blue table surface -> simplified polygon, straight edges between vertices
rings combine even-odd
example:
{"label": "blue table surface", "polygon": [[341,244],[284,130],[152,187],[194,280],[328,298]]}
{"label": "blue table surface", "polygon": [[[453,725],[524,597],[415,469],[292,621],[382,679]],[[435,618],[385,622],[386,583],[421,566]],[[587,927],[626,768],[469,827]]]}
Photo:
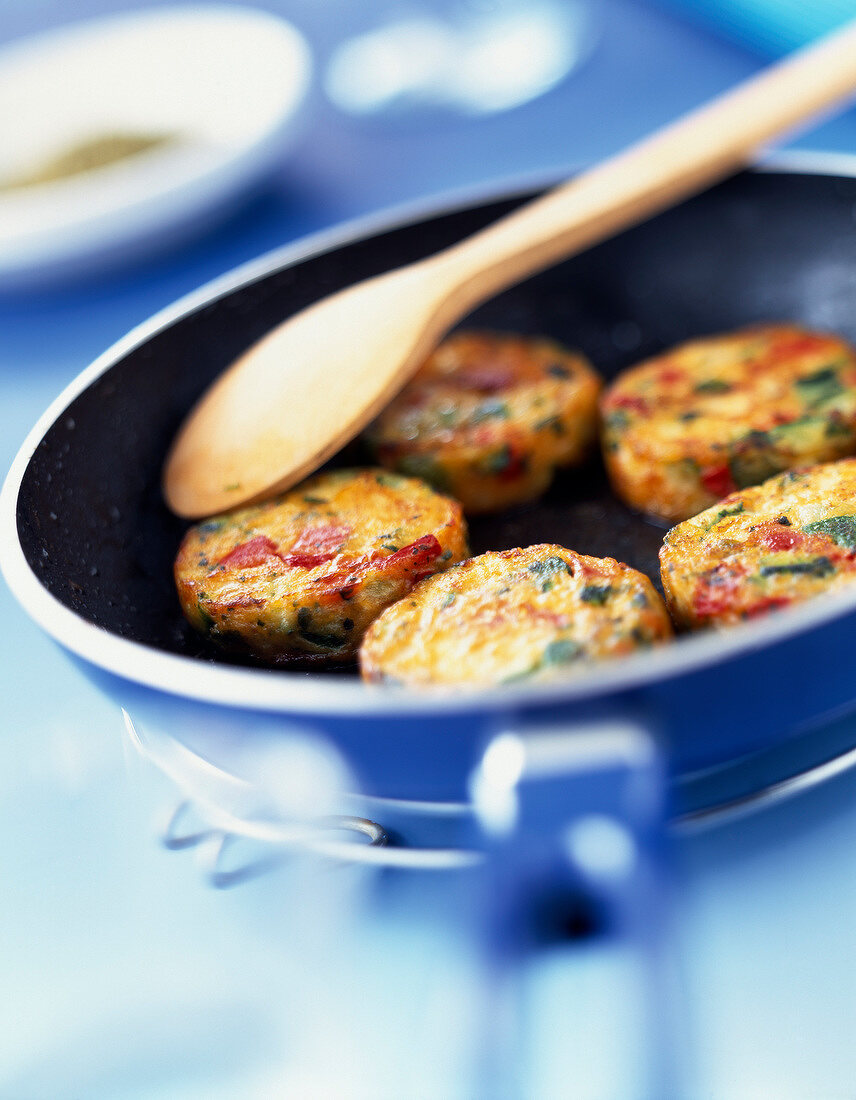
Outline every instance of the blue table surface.
{"label": "blue table surface", "polygon": [[[278,934],[295,900],[271,879],[227,893],[209,889],[189,854],[168,853],[156,845],[151,826],[152,812],[169,804],[169,792],[127,765],[115,707],[96,692],[26,617],[0,584],[0,695],[0,1098],[257,1097],[284,1095],[281,1040],[295,999],[286,992],[296,964]],[[394,205],[509,178],[562,172],[596,160],[755,71],[762,59],[641,0],[605,0],[597,7],[602,39],[584,67],[552,92],[525,106],[478,122],[440,117],[411,126],[348,121],[315,93],[300,143],[263,194],[203,238],[111,278],[0,301],[0,468],[6,469],[29,428],[56,394],[103,349],[157,309],[243,261],[316,230]],[[677,843],[674,951],[687,1006],[688,1095],[713,1098],[844,1098],[856,1096],[856,1049],[851,1039],[856,1007],[856,775],[846,775],[786,805],[750,820]],[[856,152],[856,115],[853,111],[799,139],[801,147]],[[0,11],[0,40],[30,27],[35,16],[60,18],[52,5],[17,5]],[[392,935],[383,950],[393,972],[409,948]],[[277,9],[310,26],[311,4],[282,2]],[[427,1082],[413,1078],[397,1095],[431,1095]],[[328,1095],[309,1084],[291,1081],[289,1096]],[[359,1063],[359,1052],[338,1049],[339,1057]],[[454,1094],[436,1081],[432,1095]]]}

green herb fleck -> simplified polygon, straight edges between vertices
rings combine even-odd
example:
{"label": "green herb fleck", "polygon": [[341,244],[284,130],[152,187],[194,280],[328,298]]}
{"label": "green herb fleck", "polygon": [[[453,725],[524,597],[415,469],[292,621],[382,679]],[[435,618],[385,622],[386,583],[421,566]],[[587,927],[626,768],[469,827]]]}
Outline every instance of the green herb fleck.
{"label": "green herb fleck", "polygon": [[821,405],[844,392],[844,388],[838,376],[836,369],[832,367],[825,367],[796,381],[795,385],[800,395],[811,408]]}
{"label": "green herb fleck", "polygon": [[770,439],[768,433],[753,431],[737,443],[728,463],[730,472],[735,485],[740,489],[761,483],[779,471],[780,467],[770,449]]}
{"label": "green herb fleck", "polygon": [[546,576],[564,572],[570,574],[571,570],[566,561],[555,555],[532,563],[528,568],[528,572],[538,576]]}
{"label": "green herb fleck", "polygon": [[807,431],[813,429],[818,441],[821,435],[825,433],[827,422],[826,416],[814,414],[801,417],[771,429],[768,434],[770,439],[776,443],[784,442],[793,446],[794,441],[793,437],[797,436],[797,443],[801,445],[801,449],[805,450],[809,437]]}
{"label": "green herb fleck", "polygon": [[849,515],[830,517],[807,525],[802,528],[804,533],[825,535],[838,545],[850,550],[856,550],[856,516]]}
{"label": "green herb fleck", "polygon": [[605,426],[608,431],[621,432],[627,428],[630,422],[630,418],[626,410],[620,409],[609,414],[605,419]]}
{"label": "green herb fleck", "polygon": [[397,551],[400,548],[396,545],[391,543],[381,543],[382,547],[393,552]]}
{"label": "green herb fleck", "polygon": [[550,642],[545,648],[540,658],[534,665],[505,677],[501,682],[505,684],[512,684],[529,678],[543,669],[565,665],[573,662],[583,656],[583,649],[578,643],[571,639],[557,639]]}
{"label": "green herb fleck", "polygon": [[222,529],[225,525],[227,521],[226,516],[206,521],[198,526],[197,531],[201,534],[208,534]]}
{"label": "green herb fleck", "polygon": [[698,462],[694,458],[686,457],[667,464],[669,468],[678,478],[697,480],[700,475],[700,467]]}
{"label": "green herb fleck", "polygon": [[572,377],[573,373],[571,369],[559,363],[553,363],[546,367],[546,373],[554,377],[565,379]]}
{"label": "green herb fleck", "polygon": [[590,603],[597,606],[603,606],[607,601],[614,591],[613,585],[585,585],[580,592],[580,598],[583,602]]}
{"label": "green herb fleck", "polygon": [[440,607],[441,610],[446,608],[452,605],[456,602],[456,593],[448,593],[441,604]]}
{"label": "green herb fleck", "polygon": [[744,512],[744,503],[741,501],[729,508],[720,509],[707,526],[705,531],[709,531],[714,527],[722,520],[728,517],[740,514]]}
{"label": "green herb fleck", "polygon": [[826,438],[848,437],[852,434],[852,429],[840,414],[834,415],[838,410],[833,410],[827,420],[824,433]]}
{"label": "green herb fleck", "polygon": [[303,498],[304,501],[311,504],[324,504],[328,502],[327,498],[323,498],[311,495],[304,495]]}
{"label": "green herb fleck", "polygon": [[424,454],[409,454],[401,457],[396,464],[397,468],[401,473],[424,480],[439,490],[448,490],[449,486],[445,472],[433,456]]}
{"label": "green herb fleck", "polygon": [[210,630],[215,625],[215,621],[207,609],[199,600],[197,603],[197,609],[205,629]]}
{"label": "green herb fleck", "polygon": [[512,462],[512,452],[510,446],[506,444],[498,450],[489,455],[482,461],[481,466],[482,471],[488,474],[498,474],[503,472],[508,469]]}
{"label": "green herb fleck", "polygon": [[488,419],[508,419],[510,415],[510,411],[508,406],[505,402],[495,401],[487,401],[479,405],[473,412],[470,417],[470,423],[476,424]]}
{"label": "green herb fleck", "polygon": [[731,384],[721,379],[712,378],[701,382],[695,386],[694,392],[700,394],[721,394],[730,392],[733,388]]}
{"label": "green herb fleck", "polygon": [[768,576],[778,574],[801,574],[819,577],[827,576],[834,571],[834,566],[828,557],[822,556],[808,561],[762,565],[760,569],[760,576]]}
{"label": "green herb fleck", "polygon": [[535,562],[528,567],[528,571],[540,579],[539,590],[543,593],[550,591],[554,586],[556,577],[563,573],[569,574],[571,570],[565,561],[557,556],[551,557]]}
{"label": "green herb fleck", "polygon": [[582,654],[582,647],[572,639],[558,639],[549,643],[542,654],[541,667],[547,667],[566,664],[578,659]]}

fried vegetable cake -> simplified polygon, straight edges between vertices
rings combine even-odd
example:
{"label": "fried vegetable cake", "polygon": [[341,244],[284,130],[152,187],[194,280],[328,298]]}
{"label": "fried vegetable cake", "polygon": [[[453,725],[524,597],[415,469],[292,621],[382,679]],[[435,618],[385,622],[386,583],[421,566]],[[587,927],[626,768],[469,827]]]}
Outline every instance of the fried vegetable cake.
{"label": "fried vegetable cake", "polygon": [[419,580],[464,558],[468,554],[466,530],[459,504],[434,492],[421,482],[383,470],[340,470],[315,476],[279,498],[211,519],[192,527],[184,538],[175,565],[175,579],[182,608],[190,623],[213,642],[239,654],[252,655],[272,665],[292,662],[337,663],[353,659],[367,627],[385,608],[408,593]]}
{"label": "fried vegetable cake", "polygon": [[621,374],[601,399],[602,437],[605,460],[615,490],[632,508],[673,522],[694,515],[734,491],[754,485],[785,469],[841,458],[856,452],[856,351],[839,337],[782,324],[762,326],[691,341]]}
{"label": "fried vegetable cake", "polygon": [[482,554],[420,583],[409,596],[386,610],[369,629],[360,652],[361,675],[368,681],[415,685],[483,685],[552,679],[583,670],[590,661],[621,656],[669,639],[673,632],[664,604],[647,577],[616,560],[587,557],[556,545],[546,544]]}
{"label": "fried vegetable cake", "polygon": [[378,461],[394,470],[422,478],[460,501],[468,513],[489,513],[538,497],[551,483],[555,468],[578,463],[587,455],[597,435],[597,399],[602,382],[584,358],[549,340],[490,333],[458,333],[444,341],[368,430],[365,436]]}
{"label": "fried vegetable cake", "polygon": [[691,628],[728,626],[856,582],[856,458],[784,473],[757,486],[732,495],[669,531],[660,554],[662,582],[670,609],[677,623]]}

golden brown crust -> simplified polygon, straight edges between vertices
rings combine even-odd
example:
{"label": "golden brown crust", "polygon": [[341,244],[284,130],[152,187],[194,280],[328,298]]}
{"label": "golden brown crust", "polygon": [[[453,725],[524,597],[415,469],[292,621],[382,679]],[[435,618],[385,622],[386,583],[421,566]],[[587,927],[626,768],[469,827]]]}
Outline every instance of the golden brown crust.
{"label": "golden brown crust", "polygon": [[771,475],[793,467],[836,459],[856,452],[856,352],[841,338],[784,324],[754,327],[685,343],[622,374],[601,398],[603,452],[615,491],[634,508],[672,522],[696,514],[732,492],[760,482]]}
{"label": "golden brown crust", "polygon": [[360,652],[361,675],[369,682],[393,682],[417,686],[440,685],[490,686],[508,682],[551,679],[583,670],[590,661],[620,656],[668,639],[673,634],[665,606],[646,576],[619,562],[580,555],[557,545],[543,544],[520,549],[486,553],[419,583],[411,594],[388,609],[369,629]]}
{"label": "golden brown crust", "polygon": [[731,496],[669,531],[661,551],[661,575],[667,601],[676,622],[689,628],[730,626],[856,582],[856,458],[786,473]]}
{"label": "golden brown crust", "polygon": [[551,482],[555,468],[578,463],[588,454],[596,437],[599,379],[585,359],[550,340],[489,333],[458,333],[444,341],[405,388],[372,425],[366,437],[380,462],[390,468],[420,477],[461,501],[467,513],[493,512],[538,497]]}
{"label": "golden brown crust", "polygon": [[320,474],[281,497],[200,523],[187,532],[175,562],[175,578],[182,609],[192,625],[217,645],[275,664],[292,662],[337,663],[354,659],[365,630],[385,607],[408,593],[417,581],[462,559],[467,554],[466,529],[459,505],[417,481],[380,470],[347,470]]}

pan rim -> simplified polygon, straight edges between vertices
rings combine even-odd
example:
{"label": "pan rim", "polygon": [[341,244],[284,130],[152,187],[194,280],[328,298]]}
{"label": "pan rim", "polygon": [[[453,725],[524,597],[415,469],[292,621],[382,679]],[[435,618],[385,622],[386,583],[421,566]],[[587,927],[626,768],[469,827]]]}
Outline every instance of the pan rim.
{"label": "pan rim", "polygon": [[[43,585],[26,560],[17,531],[17,505],[21,485],[30,460],[46,433],[72,402],[125,355],[184,316],[273,271],[359,239],[472,205],[507,199],[555,182],[555,174],[548,177],[530,175],[448,193],[354,220],[271,251],[215,279],[156,313],[106,350],[65,387],[28,433],[10,468],[0,494],[0,570],[17,601],[48,636],[95,667],[136,684],[176,696],[231,708],[290,713],[382,716],[511,711],[527,707],[548,707],[603,699],[731,661],[807,633],[856,611],[856,591],[830,594],[772,616],[733,627],[730,631],[682,637],[679,643],[588,668],[585,676],[556,682],[498,688],[411,692],[390,688],[376,689],[357,681],[335,681],[327,676],[220,665],[184,655],[171,653],[120,636],[86,620],[58,600]],[[793,150],[762,159],[749,167],[753,172],[856,177],[856,154]]]}

